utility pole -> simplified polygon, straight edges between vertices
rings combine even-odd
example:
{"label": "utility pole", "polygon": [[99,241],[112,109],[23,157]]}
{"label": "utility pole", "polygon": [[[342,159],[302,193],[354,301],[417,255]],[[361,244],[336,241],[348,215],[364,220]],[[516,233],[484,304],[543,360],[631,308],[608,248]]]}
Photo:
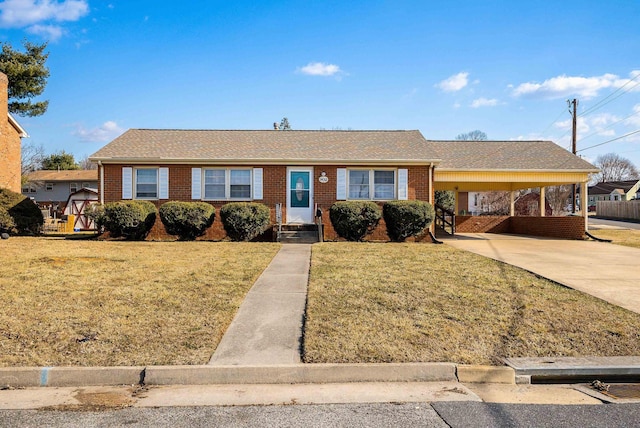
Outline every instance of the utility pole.
{"label": "utility pole", "polygon": [[[572,152],[575,156],[577,153],[577,106],[578,102],[576,98],[572,100],[567,100],[568,105],[570,109],[570,113],[572,114]],[[575,214],[576,212],[577,198],[577,185],[574,183],[572,186],[572,213]],[[581,205],[585,206],[583,200]],[[582,198],[584,199],[584,194]]]}

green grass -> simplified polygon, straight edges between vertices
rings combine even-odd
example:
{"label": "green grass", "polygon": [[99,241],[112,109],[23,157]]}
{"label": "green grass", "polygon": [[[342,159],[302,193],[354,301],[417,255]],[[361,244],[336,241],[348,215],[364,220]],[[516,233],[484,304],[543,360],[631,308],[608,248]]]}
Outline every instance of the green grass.
{"label": "green grass", "polygon": [[568,289],[517,268],[444,245],[409,244],[326,243],[313,246],[313,251],[304,342],[304,361],[309,363],[332,362],[397,362],[444,361],[471,364],[500,364],[504,357],[584,356],[589,355],[640,355],[640,315],[636,314],[574,290]]}

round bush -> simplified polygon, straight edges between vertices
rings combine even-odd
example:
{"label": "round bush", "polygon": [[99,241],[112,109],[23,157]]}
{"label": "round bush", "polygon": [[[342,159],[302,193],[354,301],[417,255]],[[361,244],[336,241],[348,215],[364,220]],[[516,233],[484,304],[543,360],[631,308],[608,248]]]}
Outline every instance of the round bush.
{"label": "round bush", "polygon": [[212,205],[205,202],[187,202],[171,201],[162,205],[159,210],[160,219],[164,225],[167,232],[172,235],[176,235],[182,240],[193,240],[197,237],[203,235],[207,229],[212,225],[215,215],[215,209]]}
{"label": "round bush", "polygon": [[337,234],[349,241],[362,241],[366,235],[371,233],[378,224],[381,217],[381,211],[379,207],[376,203],[369,201],[341,201],[333,204],[330,208],[329,212],[332,225]]}
{"label": "round bush", "polygon": [[220,210],[220,215],[223,226],[229,238],[235,241],[250,241],[266,230],[270,223],[270,210],[266,205],[258,203],[251,203],[235,202],[224,205]]}
{"label": "round bush", "polygon": [[0,233],[6,233],[13,232],[15,227],[15,222],[4,207],[0,207]]}
{"label": "round bush", "polygon": [[17,234],[37,234],[44,222],[42,214],[37,205],[30,199],[19,193],[14,192],[7,189],[0,188],[0,207],[4,209],[13,220],[14,224],[13,229]]}
{"label": "round bush", "polygon": [[122,237],[132,240],[141,240],[145,238],[155,222],[156,216],[156,209],[154,204],[148,201],[120,201],[106,204],[104,208],[104,228],[114,237]]}
{"label": "round bush", "polygon": [[415,201],[390,201],[384,204],[383,209],[383,216],[386,224],[388,237],[393,241],[402,242],[411,236],[416,236],[420,234],[433,222],[435,214],[433,206],[428,202],[413,200]]}

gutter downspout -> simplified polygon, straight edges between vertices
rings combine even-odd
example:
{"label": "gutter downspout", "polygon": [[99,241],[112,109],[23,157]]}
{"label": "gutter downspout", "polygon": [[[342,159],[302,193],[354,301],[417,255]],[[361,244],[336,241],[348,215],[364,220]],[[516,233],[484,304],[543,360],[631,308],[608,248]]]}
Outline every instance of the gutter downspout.
{"label": "gutter downspout", "polygon": [[100,172],[100,204],[104,205],[104,166],[103,166],[101,161],[100,160],[96,163],[98,163],[98,167]]}

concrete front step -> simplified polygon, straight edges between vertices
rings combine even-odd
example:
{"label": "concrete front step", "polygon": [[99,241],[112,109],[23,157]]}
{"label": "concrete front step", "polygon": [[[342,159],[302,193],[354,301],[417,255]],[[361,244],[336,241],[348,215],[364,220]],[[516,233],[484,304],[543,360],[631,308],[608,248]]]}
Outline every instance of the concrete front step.
{"label": "concrete front step", "polygon": [[284,243],[315,243],[319,242],[318,237],[318,231],[281,231],[279,242]]}

